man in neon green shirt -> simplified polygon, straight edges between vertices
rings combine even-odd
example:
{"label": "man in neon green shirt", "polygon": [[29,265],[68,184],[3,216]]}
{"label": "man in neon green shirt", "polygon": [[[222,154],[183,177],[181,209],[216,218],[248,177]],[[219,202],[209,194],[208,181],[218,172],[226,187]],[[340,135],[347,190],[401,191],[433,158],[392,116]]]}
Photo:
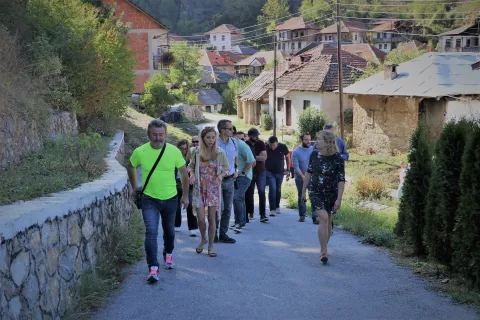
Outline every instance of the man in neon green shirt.
{"label": "man in neon green shirt", "polygon": [[[159,263],[157,259],[158,246],[157,242],[159,221],[161,216],[162,221],[164,245],[163,255],[165,268],[170,269],[174,268],[172,257],[175,236],[174,227],[177,205],[177,194],[175,168],[180,172],[183,190],[189,190],[188,174],[183,156],[178,148],[166,142],[167,132],[166,122],[156,119],[150,122],[148,126],[148,136],[150,141],[134,150],[127,168],[130,182],[134,191],[137,189],[137,181],[136,168],[141,165],[142,179],[143,186],[148,176],[165,144],[165,150],[163,155],[151,176],[145,189],[142,201],[142,214],[146,228],[145,247],[147,263],[150,270],[148,281],[153,283],[159,280],[158,275]],[[189,206],[188,193],[182,197],[181,202],[185,208]]]}

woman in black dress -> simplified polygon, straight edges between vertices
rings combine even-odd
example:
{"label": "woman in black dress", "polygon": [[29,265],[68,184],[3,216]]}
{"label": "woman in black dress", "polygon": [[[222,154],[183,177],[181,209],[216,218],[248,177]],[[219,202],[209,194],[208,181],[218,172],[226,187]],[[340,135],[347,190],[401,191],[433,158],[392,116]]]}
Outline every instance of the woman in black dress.
{"label": "woman in black dress", "polygon": [[332,215],[340,208],[344,189],[345,178],[344,159],[339,155],[335,137],[332,132],[325,130],[317,134],[316,150],[311,154],[307,171],[305,176],[302,194],[303,201],[306,201],[306,194],[307,186],[309,189],[309,196],[313,210],[315,210],[318,215],[319,222],[318,233],[321,249],[321,261],[325,264],[328,260],[328,254],[327,245],[332,233]]}

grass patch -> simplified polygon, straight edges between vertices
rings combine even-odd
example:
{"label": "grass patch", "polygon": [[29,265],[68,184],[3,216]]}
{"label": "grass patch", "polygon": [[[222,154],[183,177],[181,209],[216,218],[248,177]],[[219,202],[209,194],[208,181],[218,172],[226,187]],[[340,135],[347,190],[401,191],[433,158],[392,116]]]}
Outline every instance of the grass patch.
{"label": "grass patch", "polygon": [[143,257],[143,242],[144,228],[142,219],[135,208],[129,226],[124,230],[116,229],[113,233],[110,241],[104,248],[95,268],[87,272],[81,276],[79,283],[80,296],[77,304],[72,307],[66,314],[63,319],[73,320],[84,319],[88,318],[91,314],[105,303],[112,292],[119,287],[124,278],[124,268],[137,262]]}
{"label": "grass patch", "polygon": [[104,158],[107,154],[110,138],[103,138],[96,134],[82,135],[75,137],[66,137],[54,142],[47,142],[43,150],[39,152],[31,153],[23,157],[21,161],[10,166],[8,170],[0,174],[0,205],[6,205],[20,200],[26,201],[53,193],[74,188],[83,183],[92,181],[100,177],[105,171],[107,166]]}

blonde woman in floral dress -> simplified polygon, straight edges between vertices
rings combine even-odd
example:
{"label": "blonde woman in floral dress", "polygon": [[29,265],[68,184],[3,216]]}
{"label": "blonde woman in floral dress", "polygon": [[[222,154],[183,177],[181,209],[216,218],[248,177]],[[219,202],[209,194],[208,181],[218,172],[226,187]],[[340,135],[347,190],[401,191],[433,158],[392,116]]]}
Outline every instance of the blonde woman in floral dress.
{"label": "blonde woman in floral dress", "polygon": [[199,147],[192,149],[191,160],[188,166],[188,170],[190,175],[190,183],[194,186],[193,193],[193,205],[196,209],[198,223],[201,235],[200,243],[196,249],[197,254],[203,252],[203,247],[207,243],[206,232],[206,224],[205,217],[207,214],[208,220],[208,255],[215,258],[217,255],[213,249],[214,239],[216,231],[216,213],[221,203],[220,195],[222,180],[229,172],[229,167],[225,153],[222,149],[217,146],[217,142],[218,138],[214,127],[205,127],[200,134],[200,143]]}

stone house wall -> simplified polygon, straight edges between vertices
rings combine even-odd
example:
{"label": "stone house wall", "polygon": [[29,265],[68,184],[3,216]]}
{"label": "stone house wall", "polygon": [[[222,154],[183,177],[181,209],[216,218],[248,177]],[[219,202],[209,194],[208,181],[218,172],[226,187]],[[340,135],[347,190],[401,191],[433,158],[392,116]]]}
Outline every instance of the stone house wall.
{"label": "stone house wall", "polygon": [[124,154],[123,133],[117,133],[111,144],[111,150],[107,158],[108,170],[99,180],[84,184],[73,190],[61,192],[27,202],[0,207],[0,319],[56,319],[63,316],[70,304],[78,295],[78,280],[85,271],[95,266],[99,252],[115,228],[127,225],[132,213],[132,205],[129,199],[130,191],[126,169],[120,165]]}
{"label": "stone house wall", "polygon": [[13,114],[0,114],[0,171],[5,170],[12,164],[20,160],[22,156],[30,152],[39,151],[43,148],[45,139],[54,139],[61,135],[76,135],[78,132],[78,125],[76,116],[68,112],[62,111],[51,111],[46,123],[46,128],[39,128],[35,122]]}
{"label": "stone house wall", "polygon": [[377,153],[388,154],[393,154],[408,151],[410,136],[417,126],[419,118],[419,98],[390,97],[378,96],[356,95],[353,102],[354,106],[353,137],[354,146],[361,152],[369,154]]}

